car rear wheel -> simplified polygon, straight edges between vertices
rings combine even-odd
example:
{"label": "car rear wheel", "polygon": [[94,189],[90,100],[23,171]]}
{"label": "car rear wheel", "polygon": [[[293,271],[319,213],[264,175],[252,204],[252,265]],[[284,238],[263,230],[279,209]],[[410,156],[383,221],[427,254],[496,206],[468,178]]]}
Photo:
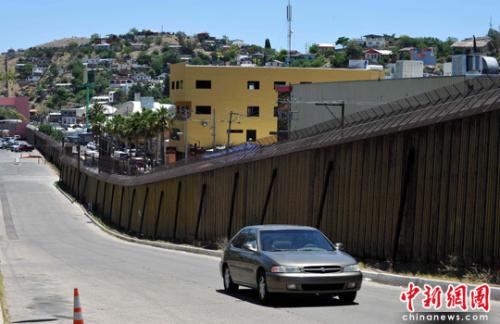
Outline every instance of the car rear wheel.
{"label": "car rear wheel", "polygon": [[266,278],[264,271],[260,271],[257,280],[257,291],[259,300],[263,305],[267,305],[270,303],[271,299],[271,295],[268,290]]}
{"label": "car rear wheel", "polygon": [[343,303],[348,304],[353,303],[356,298],[357,294],[357,292],[346,292],[348,293],[343,293],[339,294],[339,300]]}
{"label": "car rear wheel", "polygon": [[233,293],[237,291],[238,289],[238,285],[233,283],[228,266],[225,266],[224,269],[223,276],[224,288],[227,294],[228,293]]}

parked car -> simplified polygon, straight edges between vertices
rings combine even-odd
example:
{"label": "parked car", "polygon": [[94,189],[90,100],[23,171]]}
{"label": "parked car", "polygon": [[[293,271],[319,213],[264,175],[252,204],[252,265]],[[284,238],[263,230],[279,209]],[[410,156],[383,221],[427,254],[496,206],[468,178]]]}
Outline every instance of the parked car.
{"label": "parked car", "polygon": [[20,144],[17,148],[17,152],[30,152],[34,150],[34,147],[32,145],[28,144]]}
{"label": "parked car", "polygon": [[112,157],[115,159],[121,160],[125,160],[128,159],[129,156],[128,155],[126,152],[122,151],[115,150],[113,153]]}
{"label": "parked car", "polygon": [[89,144],[88,142],[86,146],[87,148],[88,149],[93,151],[97,150],[97,148],[95,142],[89,142]]}
{"label": "parked car", "polygon": [[11,144],[10,147],[10,151],[13,152],[17,152],[18,149],[21,144],[17,143],[13,144]]}
{"label": "parked car", "polygon": [[235,292],[240,285],[256,289],[260,303],[268,304],[274,293],[327,295],[336,296],[344,303],[352,303],[355,299],[362,282],[362,275],[355,259],[343,251],[341,243],[333,244],[325,235],[315,228],[289,225],[263,225],[246,227],[240,230],[230,241],[224,251],[220,264],[220,271],[223,278],[224,289],[228,293]]}

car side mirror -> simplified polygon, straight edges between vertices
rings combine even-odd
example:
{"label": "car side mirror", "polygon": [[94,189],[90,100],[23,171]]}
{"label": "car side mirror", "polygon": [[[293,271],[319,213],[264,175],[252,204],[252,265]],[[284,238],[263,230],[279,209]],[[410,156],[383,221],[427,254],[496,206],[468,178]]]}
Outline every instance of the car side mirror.
{"label": "car side mirror", "polygon": [[256,252],[257,250],[257,249],[256,245],[248,242],[246,242],[245,244],[244,242],[243,248],[250,251]]}
{"label": "car side mirror", "polygon": [[336,244],[335,242],[335,246],[334,244],[336,250],[338,251],[342,251],[343,249],[343,243],[339,242],[337,242]]}

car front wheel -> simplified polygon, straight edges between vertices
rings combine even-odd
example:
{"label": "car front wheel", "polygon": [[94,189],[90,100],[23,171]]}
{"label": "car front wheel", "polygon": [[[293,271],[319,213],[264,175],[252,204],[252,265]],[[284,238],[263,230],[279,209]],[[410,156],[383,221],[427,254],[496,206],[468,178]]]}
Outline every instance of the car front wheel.
{"label": "car front wheel", "polygon": [[264,271],[261,271],[258,276],[257,281],[257,289],[259,300],[263,305],[267,305],[270,303],[271,299],[271,295],[268,290],[266,278]]}
{"label": "car front wheel", "polygon": [[357,294],[356,292],[349,292],[347,293],[342,293],[338,295],[340,302],[341,302],[345,304],[349,304],[353,303],[356,298]]}
{"label": "car front wheel", "polygon": [[228,293],[233,293],[237,291],[238,289],[238,285],[233,283],[228,266],[226,266],[224,267],[223,276],[224,288],[227,294]]}

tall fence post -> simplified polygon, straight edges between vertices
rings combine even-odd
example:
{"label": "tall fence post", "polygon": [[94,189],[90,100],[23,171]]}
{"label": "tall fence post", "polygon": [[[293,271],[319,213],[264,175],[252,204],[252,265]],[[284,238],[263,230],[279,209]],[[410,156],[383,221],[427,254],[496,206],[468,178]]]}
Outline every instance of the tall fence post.
{"label": "tall fence post", "polygon": [[316,228],[320,228],[322,221],[324,211],[324,207],[326,200],[326,196],[328,192],[329,185],[334,163],[332,162],[334,161],[329,161],[328,164],[327,171],[325,177],[322,193],[320,202],[320,206],[317,219]]}
{"label": "tall fence post", "polygon": [[182,187],[182,183],[183,182],[179,181],[178,184],[176,200],[176,204],[174,221],[173,236],[173,240],[175,241],[177,237],[177,227],[179,210],[180,198]]}
{"label": "tall fence post", "polygon": [[135,200],[136,189],[134,188],[132,192],[132,196],[130,204],[129,216],[128,221],[127,227],[127,231],[130,232],[131,228],[131,224],[133,213],[133,211]]}
{"label": "tall fence post", "polygon": [[153,238],[155,240],[157,239],[159,223],[161,208],[164,195],[164,191],[161,191],[157,212],[155,223]]}
{"label": "tall fence post", "polygon": [[122,218],[123,206],[124,194],[125,186],[122,186],[121,193],[120,201],[120,205],[118,219],[118,228],[122,228]]}
{"label": "tall fence post", "polygon": [[199,230],[201,219],[202,212],[203,208],[205,194],[206,188],[206,184],[203,184],[201,189],[201,193],[198,211],[196,227],[195,232],[195,240],[198,240]]}
{"label": "tall fence post", "polygon": [[140,226],[139,231],[139,235],[142,235],[143,233],[143,226],[145,217],[145,213],[148,200],[149,192],[149,187],[146,188],[146,190],[143,205],[141,216]]}
{"label": "tall fence post", "polygon": [[261,216],[260,225],[264,224],[265,218],[266,216],[269,203],[276,176],[277,176],[277,168],[273,169],[272,174],[271,180],[269,185],[263,209]]}
{"label": "tall fence post", "polygon": [[231,233],[232,225],[234,214],[234,208],[236,197],[237,190],[239,179],[239,172],[235,172],[234,176],[232,194],[231,199],[230,212],[228,225],[227,232],[227,238],[230,239],[231,237]]}
{"label": "tall fence post", "polygon": [[403,184],[401,192],[400,201],[394,239],[393,246],[392,261],[395,263],[400,245],[399,245],[404,216],[408,211],[409,199],[408,199],[410,191],[415,185],[415,181],[411,181],[414,177],[415,171],[415,151],[414,147],[410,147],[405,163],[403,170]]}
{"label": "tall fence post", "polygon": [[112,187],[111,198],[110,202],[110,206],[108,216],[108,220],[111,225],[111,223],[112,215],[114,199],[115,190],[115,186],[113,183]]}

